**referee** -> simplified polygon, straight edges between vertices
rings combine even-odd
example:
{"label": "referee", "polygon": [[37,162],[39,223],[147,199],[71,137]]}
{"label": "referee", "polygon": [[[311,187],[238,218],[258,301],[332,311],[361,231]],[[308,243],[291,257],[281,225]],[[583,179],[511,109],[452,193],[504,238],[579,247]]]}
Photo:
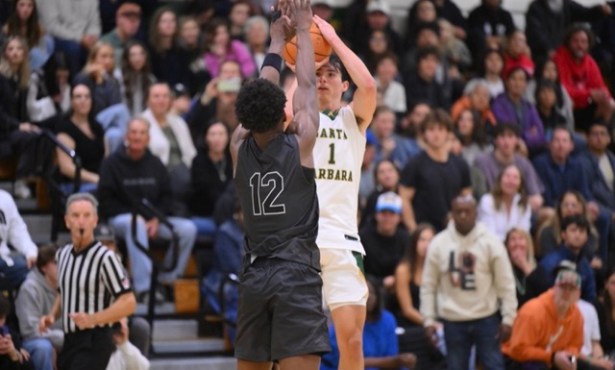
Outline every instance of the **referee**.
{"label": "referee", "polygon": [[88,193],[76,193],[67,198],[65,222],[71,236],[72,243],[66,245],[56,253],[59,293],[51,312],[40,319],[40,331],[45,331],[61,313],[65,335],[64,345],[59,358],[58,368],[64,370],[105,370],[115,347],[112,338],[111,324],[133,313],[136,307],[136,301],[127,276],[123,267],[113,252],[94,239],[94,230],[98,222],[97,199]]}

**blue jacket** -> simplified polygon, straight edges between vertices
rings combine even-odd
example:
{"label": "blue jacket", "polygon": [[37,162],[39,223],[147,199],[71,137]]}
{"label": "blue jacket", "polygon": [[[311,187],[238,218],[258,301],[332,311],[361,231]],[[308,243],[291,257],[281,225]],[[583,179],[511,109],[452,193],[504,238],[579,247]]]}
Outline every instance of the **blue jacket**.
{"label": "blue jacket", "polygon": [[579,175],[583,173],[583,167],[577,158],[569,157],[563,166],[556,164],[548,152],[536,157],[533,162],[534,167],[542,181],[544,188],[543,198],[546,206],[553,207],[561,196],[568,190],[575,190],[581,193],[587,202],[594,199],[588,185],[587,177]]}
{"label": "blue jacket", "polygon": [[[611,212],[615,212],[615,192],[609,189],[605,178],[600,170],[598,160],[595,156],[588,151],[585,151],[579,158],[581,164],[585,175],[583,177],[587,178],[589,188],[593,196],[600,206],[606,208]],[[615,173],[615,155],[611,152],[607,150],[606,154],[612,169]],[[611,186],[611,188],[615,189],[615,181]]]}
{"label": "blue jacket", "polygon": [[592,303],[596,298],[596,286],[593,272],[589,262],[587,259],[582,253],[577,256],[567,247],[563,245],[543,257],[538,266],[544,270],[546,279],[549,279],[549,285],[552,286],[555,282],[554,272],[561,261],[568,260],[576,263],[576,269],[581,277],[581,298]]}

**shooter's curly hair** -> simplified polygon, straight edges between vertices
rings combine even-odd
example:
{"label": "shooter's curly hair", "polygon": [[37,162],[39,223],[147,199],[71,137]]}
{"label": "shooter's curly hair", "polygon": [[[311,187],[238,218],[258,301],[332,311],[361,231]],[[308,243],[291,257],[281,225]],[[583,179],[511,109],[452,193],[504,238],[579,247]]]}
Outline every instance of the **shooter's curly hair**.
{"label": "shooter's curly hair", "polygon": [[284,116],[284,109],[286,102],[286,98],[283,90],[271,82],[263,78],[259,78],[246,83],[239,92],[236,103],[236,114],[239,121],[245,129],[258,133],[269,131],[278,125],[282,120]]}

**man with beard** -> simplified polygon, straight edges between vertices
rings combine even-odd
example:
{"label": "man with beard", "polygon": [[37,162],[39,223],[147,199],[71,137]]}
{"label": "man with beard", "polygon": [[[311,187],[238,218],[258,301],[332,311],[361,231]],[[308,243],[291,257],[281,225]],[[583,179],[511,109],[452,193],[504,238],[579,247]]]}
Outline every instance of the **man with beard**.
{"label": "man with beard", "polygon": [[583,318],[576,304],[579,299],[581,291],[581,277],[574,269],[574,262],[571,266],[561,268],[557,274],[554,286],[546,292],[524,304],[519,311],[515,320],[510,340],[503,345],[502,350],[506,357],[507,362],[507,369],[585,369],[602,368],[597,358],[591,363],[585,359],[578,359],[580,350],[583,344]]}
{"label": "man with beard", "polygon": [[531,3],[526,14],[526,34],[532,57],[539,65],[554,55],[556,49],[562,44],[566,30],[573,22],[587,22],[599,19],[610,13],[610,7],[606,4],[602,4],[591,7],[586,7],[573,0],[534,0]]}
{"label": "man with beard", "polygon": [[594,40],[594,35],[586,24],[573,24],[566,34],[563,45],[555,53],[553,59],[558,69],[561,82],[570,96],[573,102],[575,125],[577,130],[586,130],[589,124],[596,119],[609,122],[615,106],[615,102],[611,96],[596,62],[589,52]]}

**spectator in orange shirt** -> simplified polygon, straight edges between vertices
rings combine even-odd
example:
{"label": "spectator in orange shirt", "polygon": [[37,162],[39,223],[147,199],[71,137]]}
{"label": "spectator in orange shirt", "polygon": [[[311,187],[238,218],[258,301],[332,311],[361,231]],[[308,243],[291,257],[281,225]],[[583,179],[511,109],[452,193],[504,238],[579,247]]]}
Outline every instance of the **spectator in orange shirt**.
{"label": "spectator in orange shirt", "polygon": [[524,304],[520,309],[514,322],[510,340],[503,344],[502,349],[507,361],[507,369],[523,369],[530,368],[538,370],[557,369],[576,369],[576,361],[583,343],[583,319],[576,303],[580,297],[581,279],[580,275],[571,266],[562,269],[558,272],[554,286],[546,292]]}

